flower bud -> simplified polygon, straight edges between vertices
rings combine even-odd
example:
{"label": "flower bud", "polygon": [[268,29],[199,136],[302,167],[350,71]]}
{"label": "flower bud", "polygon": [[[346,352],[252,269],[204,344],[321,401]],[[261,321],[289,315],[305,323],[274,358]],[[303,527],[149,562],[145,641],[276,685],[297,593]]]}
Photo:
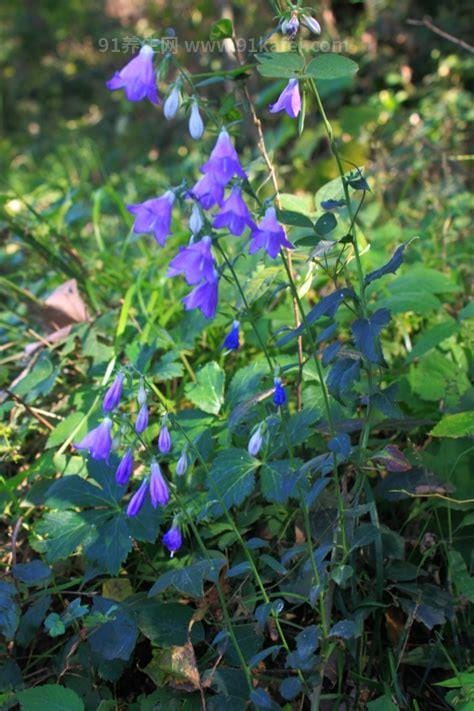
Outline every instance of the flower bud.
{"label": "flower bud", "polygon": [[164,506],[169,502],[169,491],[168,486],[164,478],[159,465],[156,461],[153,461],[151,465],[150,476],[150,496],[152,505],[155,509],[159,505]]}
{"label": "flower bud", "polygon": [[185,450],[183,450],[179,459],[178,460],[176,467],[176,474],[179,476],[183,476],[186,472],[189,466],[189,462],[187,454]]}
{"label": "flower bud", "polygon": [[129,517],[133,517],[137,515],[143,506],[145,501],[149,486],[148,482],[145,478],[142,483],[130,500],[126,512]]}
{"label": "flower bud", "polygon": [[119,404],[122,393],[124,377],[125,377],[123,372],[117,374],[112,384],[107,391],[104,397],[103,404],[103,412],[110,412],[116,408]]}
{"label": "flower bud", "polygon": [[252,456],[257,456],[263,444],[263,439],[261,431],[262,427],[261,424],[257,429],[250,438],[248,445],[248,453]]}
{"label": "flower bud", "polygon": [[176,551],[180,549],[182,545],[182,536],[179,528],[174,522],[172,526],[165,534],[162,539],[162,543],[169,549],[172,558]]}
{"label": "flower bud", "polygon": [[149,417],[148,407],[147,407],[146,403],[141,406],[135,424],[135,430],[137,434],[141,434],[148,427]]}
{"label": "flower bud", "polygon": [[200,114],[199,107],[196,101],[193,101],[191,111],[189,122],[189,130],[190,134],[193,139],[197,140],[201,138],[204,132],[204,124]]}
{"label": "flower bud", "polygon": [[123,485],[127,484],[133,472],[133,467],[134,463],[132,451],[130,448],[128,448],[117,467],[115,474],[115,479],[118,484]]}
{"label": "flower bud", "polygon": [[312,32],[319,35],[321,32],[321,27],[318,21],[314,18],[306,15],[302,15],[301,20],[304,25]]}
{"label": "flower bud", "polygon": [[274,378],[274,386],[275,386],[273,398],[274,403],[277,407],[285,405],[286,401],[286,393],[284,388],[279,377]]}
{"label": "flower bud", "polygon": [[194,203],[189,221],[189,227],[193,235],[195,235],[199,233],[203,227],[204,223],[199,205],[196,203]]}
{"label": "flower bud", "polygon": [[160,430],[158,441],[158,448],[161,453],[165,454],[171,451],[172,446],[171,437],[167,425],[163,424]]}
{"label": "flower bud", "polygon": [[139,388],[138,391],[137,396],[137,400],[139,405],[142,406],[146,403],[147,398],[147,394],[146,390],[144,386],[143,380],[140,380]]}
{"label": "flower bud", "polygon": [[164,111],[164,115],[167,120],[170,120],[174,118],[180,107],[181,103],[181,94],[179,88],[175,85],[165,101],[163,109]]}
{"label": "flower bud", "polygon": [[281,29],[282,33],[286,35],[290,38],[293,39],[296,35],[299,29],[299,24],[298,15],[295,13],[293,13],[290,19],[282,21]]}

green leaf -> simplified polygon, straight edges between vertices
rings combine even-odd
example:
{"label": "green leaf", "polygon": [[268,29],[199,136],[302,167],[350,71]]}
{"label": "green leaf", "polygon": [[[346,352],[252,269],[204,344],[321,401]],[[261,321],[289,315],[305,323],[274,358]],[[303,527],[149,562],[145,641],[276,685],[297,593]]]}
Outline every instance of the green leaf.
{"label": "green leaf", "polygon": [[140,608],[139,615],[138,625],[142,633],[156,645],[161,647],[182,646],[188,642],[188,631],[190,622],[195,612],[193,608],[184,604],[174,603],[167,603],[151,602],[149,601]]}
{"label": "green leaf", "polygon": [[45,685],[36,687],[20,691],[17,695],[22,711],[53,711],[84,711],[84,704],[80,697],[71,689],[55,684],[47,684]]}
{"label": "green leaf", "polygon": [[336,228],[337,224],[337,220],[334,214],[330,212],[328,212],[319,217],[315,225],[315,229],[317,233],[321,236],[325,236],[331,232]]}
{"label": "green leaf", "polygon": [[290,461],[276,461],[265,463],[262,467],[260,473],[260,478],[262,494],[267,501],[281,504],[286,503],[294,488],[296,483],[296,473],[292,471]]}
{"label": "green leaf", "polygon": [[115,501],[112,497],[101,488],[95,484],[77,475],[70,475],[57,480],[47,491],[46,500],[49,507],[55,508],[60,510],[77,506],[84,507],[101,506],[101,507],[113,505]]}
{"label": "green leaf", "polygon": [[367,704],[367,711],[399,711],[399,707],[394,703],[390,696],[385,695],[375,699]]}
{"label": "green leaf", "polygon": [[442,323],[438,324],[424,332],[418,337],[414,346],[407,357],[407,362],[411,362],[415,359],[420,357],[440,344],[447,339],[459,332],[459,326],[453,319]]}
{"label": "green leaf", "polygon": [[447,437],[456,438],[474,435],[474,411],[467,411],[458,413],[445,415],[430,432],[430,436],[441,437]]}
{"label": "green leaf", "polygon": [[18,564],[13,566],[13,574],[16,579],[29,586],[37,586],[47,582],[50,578],[52,574],[52,569],[39,559],[35,559],[28,563]]}
{"label": "green leaf", "polygon": [[76,411],[69,415],[56,426],[49,436],[45,446],[45,449],[57,447],[64,442],[75,429],[84,420],[83,427],[77,432],[75,441],[78,443],[87,432],[87,421],[85,418],[83,413]]}
{"label": "green leaf", "polygon": [[89,521],[82,514],[70,511],[53,511],[47,513],[44,518],[40,521],[36,527],[36,532],[47,538],[43,543],[45,550],[47,560],[52,563],[71,554],[81,545],[89,541],[97,536],[97,532],[91,529]]}
{"label": "green leaf", "polygon": [[469,574],[466,564],[461,554],[455,550],[451,550],[448,554],[449,567],[454,586],[457,594],[466,598],[469,602],[474,603],[474,577]]}
{"label": "green leaf", "polygon": [[132,541],[126,519],[124,514],[121,512],[112,516],[99,527],[97,538],[85,550],[85,554],[90,562],[102,570],[112,575],[117,575],[123,562],[132,548]]}
{"label": "green leaf", "polygon": [[12,640],[18,626],[20,615],[20,609],[14,599],[16,592],[15,588],[11,583],[0,582],[0,633],[8,640]]}
{"label": "green leaf", "polygon": [[304,66],[304,59],[298,54],[291,52],[268,52],[270,53],[257,54],[256,58],[259,63],[256,68],[262,76],[272,78],[291,78],[303,72]]}
{"label": "green leaf", "polygon": [[134,615],[123,605],[118,602],[97,596],[93,600],[92,615],[97,614],[105,617],[106,621],[89,634],[88,640],[92,651],[103,659],[110,661],[115,660],[127,661],[133,653],[138,635],[138,630]]}
{"label": "green leaf", "polygon": [[186,385],[186,392],[188,399],[201,410],[205,412],[217,415],[221,408],[224,401],[224,395],[225,373],[214,360],[204,366],[196,375],[196,382]]}
{"label": "green leaf", "polygon": [[214,581],[215,582],[220,570],[226,562],[225,559],[214,559],[211,561],[203,560],[181,568],[176,570],[169,571],[160,576],[149,591],[148,596],[151,597],[157,595],[170,587],[174,588],[179,592],[185,595],[198,598],[203,596],[204,592],[203,587],[204,580]]}
{"label": "green leaf", "polygon": [[231,20],[224,18],[213,24],[210,33],[210,39],[214,41],[223,39],[232,38],[233,34],[233,28]]}
{"label": "green leaf", "polygon": [[406,292],[402,291],[385,298],[379,299],[376,303],[376,308],[386,308],[393,314],[403,313],[412,311],[420,315],[424,316],[441,309],[441,302],[435,295],[422,289],[412,288],[414,289]]}
{"label": "green leaf", "polygon": [[280,222],[284,224],[293,226],[313,229],[313,224],[311,220],[305,215],[295,211],[289,210],[277,210],[277,217]]}
{"label": "green leaf", "polygon": [[[207,477],[207,485],[210,500],[215,502],[212,511],[215,515],[222,513],[222,502],[227,509],[232,506],[241,504],[253,491],[255,483],[255,470],[259,465],[259,461],[249,455],[247,451],[242,449],[229,449],[218,454]],[[217,492],[222,500],[216,502]]]}
{"label": "green leaf", "polygon": [[342,55],[333,53],[321,53],[316,56],[308,65],[305,70],[305,75],[312,77],[318,80],[329,80],[340,79],[346,77],[352,77],[358,70],[358,66],[356,62]]}
{"label": "green leaf", "polygon": [[29,372],[12,387],[12,392],[29,403],[33,402],[37,397],[46,395],[53,389],[59,370],[54,365],[50,357],[46,352],[41,354]]}

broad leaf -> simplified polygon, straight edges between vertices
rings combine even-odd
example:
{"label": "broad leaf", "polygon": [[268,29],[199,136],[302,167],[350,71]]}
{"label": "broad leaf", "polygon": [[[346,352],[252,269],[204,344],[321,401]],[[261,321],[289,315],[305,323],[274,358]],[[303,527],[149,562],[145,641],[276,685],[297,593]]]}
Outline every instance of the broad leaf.
{"label": "broad leaf", "polygon": [[84,704],[81,698],[71,689],[55,684],[45,684],[47,685],[38,686],[20,691],[17,696],[22,711],[62,711],[84,711]]}
{"label": "broad leaf", "polygon": [[240,504],[252,493],[255,483],[255,471],[259,464],[258,460],[250,456],[246,450],[240,449],[229,449],[218,454],[207,477],[207,486],[210,500],[215,502],[212,511],[215,515],[222,513],[222,504],[227,508]]}
{"label": "broad leaf", "polygon": [[356,320],[352,325],[352,331],[356,346],[361,353],[371,362],[378,364],[383,364],[384,360],[379,340],[379,335],[381,331],[390,321],[390,312],[386,309],[379,309],[369,318],[361,318]]}
{"label": "broad leaf", "polygon": [[270,53],[257,54],[256,58],[258,62],[257,69],[262,76],[272,78],[291,78],[302,72],[304,65],[304,61],[302,57],[296,53],[292,52],[268,52]]}
{"label": "broad leaf", "polygon": [[178,569],[169,571],[160,576],[148,593],[148,598],[156,595],[171,587],[183,594],[198,598],[202,597],[204,593],[203,586],[204,581],[216,581],[220,570],[226,563],[225,559],[212,559],[212,561],[203,560]]}
{"label": "broad leaf", "polygon": [[445,415],[430,432],[431,436],[456,438],[470,436],[474,435],[474,410],[469,411]]}
{"label": "broad leaf", "polygon": [[224,393],[225,373],[216,362],[213,361],[205,365],[196,375],[196,382],[188,384],[186,388],[186,394],[190,401],[194,404],[201,410],[205,412],[217,415],[221,408],[224,401]]}
{"label": "broad leaf", "polygon": [[309,63],[305,70],[305,75],[310,76],[318,80],[329,80],[340,79],[346,77],[352,77],[358,70],[358,65],[352,60],[339,54],[331,53],[320,53]]}

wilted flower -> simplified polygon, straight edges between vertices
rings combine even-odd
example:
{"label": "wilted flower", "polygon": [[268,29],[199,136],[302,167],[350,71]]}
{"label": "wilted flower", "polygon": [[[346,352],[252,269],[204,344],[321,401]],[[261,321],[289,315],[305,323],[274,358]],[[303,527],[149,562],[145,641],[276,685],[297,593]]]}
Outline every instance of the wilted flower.
{"label": "wilted flower", "polygon": [[257,456],[263,444],[263,439],[261,430],[262,426],[260,425],[250,438],[248,444],[248,453],[252,456]]}
{"label": "wilted flower", "polygon": [[200,240],[186,247],[181,247],[177,255],[171,260],[167,274],[169,278],[180,274],[184,275],[186,280],[189,285],[193,285],[199,283],[203,278],[207,281],[212,281],[214,277],[214,260],[211,248],[212,241],[209,236],[205,236]]}
{"label": "wilted flower", "polygon": [[238,320],[234,320],[231,329],[227,335],[223,343],[222,347],[231,350],[237,350],[240,345],[239,330],[240,332],[240,323]]}
{"label": "wilted flower", "polygon": [[211,281],[204,281],[193,289],[183,300],[186,310],[200,309],[204,316],[209,319],[213,318],[216,312],[218,300],[218,276],[216,272],[214,272],[214,279]]}
{"label": "wilted flower", "polygon": [[275,386],[273,398],[274,403],[277,407],[285,405],[286,401],[286,393],[284,388],[279,377],[274,378],[274,386]]}
{"label": "wilted flower", "polygon": [[196,200],[197,200],[203,209],[208,210],[216,204],[221,205],[224,198],[224,187],[221,183],[217,182],[213,174],[209,173],[200,178],[191,190],[189,194]]}
{"label": "wilted flower", "polygon": [[143,506],[147,495],[149,485],[148,481],[144,479],[139,487],[130,500],[126,510],[126,512],[129,517],[133,517],[137,515]]}
{"label": "wilted flower", "polygon": [[201,171],[206,174],[211,174],[220,185],[225,185],[236,175],[243,179],[247,179],[247,175],[242,168],[240,162],[238,155],[230,139],[229,135],[224,128],[220,134],[207,162],[201,167]]}
{"label": "wilted flower", "polygon": [[194,202],[189,221],[189,227],[193,235],[197,235],[201,230],[203,228],[204,222],[199,205]]}
{"label": "wilted flower", "polygon": [[171,528],[165,533],[162,539],[162,542],[168,549],[170,552],[172,558],[174,554],[182,545],[182,536],[179,527],[174,523]]}
{"label": "wilted flower", "polygon": [[301,99],[298,79],[290,79],[288,83],[281,93],[277,101],[269,106],[269,111],[272,113],[276,113],[284,111],[292,118],[296,118],[299,114],[301,110]]}
{"label": "wilted flower", "polygon": [[290,19],[283,22],[281,26],[282,33],[293,39],[296,35],[298,31],[300,23],[299,22],[297,13],[293,13]]}
{"label": "wilted flower", "polygon": [[253,229],[256,227],[248,208],[242,197],[241,189],[235,185],[229,196],[224,202],[221,208],[214,217],[212,226],[215,228],[227,227],[233,235],[240,236],[247,226]]}
{"label": "wilted flower", "polygon": [[179,88],[176,84],[170,93],[164,103],[163,109],[164,115],[167,120],[170,120],[174,118],[180,107],[181,103],[181,93]]}
{"label": "wilted flower", "polygon": [[186,450],[183,450],[178,460],[176,467],[176,474],[179,476],[183,476],[186,472],[188,468],[189,464],[189,460],[187,455]]}
{"label": "wilted flower", "polygon": [[160,430],[158,441],[158,447],[160,452],[165,454],[171,451],[172,446],[171,437],[167,425],[163,424]]}
{"label": "wilted flower", "polygon": [[301,21],[309,30],[315,34],[321,34],[321,27],[318,21],[314,18],[306,15],[301,15]]}
{"label": "wilted flower", "polygon": [[193,101],[191,109],[190,117],[189,122],[189,131],[192,138],[198,141],[202,136],[204,132],[204,124],[202,118],[200,114],[199,107],[196,101]]}
{"label": "wilted flower", "polygon": [[147,97],[154,104],[159,104],[160,100],[157,92],[155,74],[153,64],[153,50],[150,46],[146,45],[141,48],[138,55],[135,57],[110,79],[106,85],[109,90],[115,90],[123,88],[127,99],[131,101],[139,101]]}
{"label": "wilted flower", "polygon": [[100,424],[100,425],[89,432],[79,443],[74,445],[76,449],[89,451],[92,458],[98,460],[108,460],[112,447],[112,439],[111,435],[112,425],[112,420],[106,417]]}
{"label": "wilted flower", "polygon": [[265,215],[259,226],[251,233],[252,240],[249,249],[249,253],[252,254],[263,248],[268,253],[270,257],[275,258],[283,246],[292,250],[293,246],[286,238],[286,235],[284,230],[277,220],[275,208],[271,207],[266,210]]}
{"label": "wilted flower", "polygon": [[117,467],[115,473],[115,479],[118,484],[123,485],[127,484],[133,472],[133,468],[134,464],[133,454],[131,448],[128,448],[125,453]]}
{"label": "wilted flower", "polygon": [[172,191],[167,191],[163,196],[147,200],[142,203],[128,205],[127,208],[135,217],[133,229],[134,233],[153,233],[156,241],[163,247],[170,232],[172,212],[172,208],[176,197]]}
{"label": "wilted flower", "polygon": [[148,427],[149,417],[149,413],[147,404],[145,402],[140,408],[135,424],[135,430],[137,434],[141,434]]}
{"label": "wilted flower", "polygon": [[169,491],[168,486],[162,474],[159,464],[154,460],[151,465],[150,474],[150,496],[152,505],[155,509],[159,505],[164,506],[169,502]]}
{"label": "wilted flower", "polygon": [[118,373],[113,382],[105,394],[102,407],[104,412],[109,412],[115,409],[119,403],[122,393],[124,377],[124,373]]}

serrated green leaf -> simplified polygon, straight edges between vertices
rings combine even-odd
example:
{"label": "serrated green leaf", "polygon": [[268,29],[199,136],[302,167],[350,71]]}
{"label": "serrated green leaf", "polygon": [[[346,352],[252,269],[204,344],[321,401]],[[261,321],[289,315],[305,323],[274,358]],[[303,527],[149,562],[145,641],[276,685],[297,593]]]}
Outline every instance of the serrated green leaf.
{"label": "serrated green leaf", "polygon": [[215,581],[220,570],[225,564],[225,559],[214,559],[211,561],[203,560],[181,568],[176,570],[169,571],[160,576],[148,593],[149,598],[156,595],[171,587],[175,588],[177,591],[189,596],[198,598],[203,596],[204,592],[203,587],[204,580]]}
{"label": "serrated green leaf", "polygon": [[282,461],[268,462],[263,465],[260,472],[260,478],[262,494],[267,501],[281,504],[286,503],[294,488],[296,483],[296,476],[294,470],[292,472],[290,460]]}
{"label": "serrated green leaf", "polygon": [[[242,449],[229,449],[218,454],[207,477],[207,486],[210,500],[215,502],[211,512],[215,514],[222,513],[222,502],[226,508],[241,504],[253,491],[255,483],[255,470],[259,465],[259,461],[249,455],[247,451]],[[215,500],[220,497],[220,501]]]}
{"label": "serrated green leaf", "polygon": [[441,437],[447,437],[456,438],[474,435],[474,411],[467,411],[458,413],[445,415],[430,432],[430,436]]}
{"label": "serrated green leaf", "polygon": [[53,711],[84,711],[84,704],[80,697],[71,689],[55,684],[47,684],[42,686],[38,686],[20,691],[17,696],[21,707],[21,711]]}
{"label": "serrated green leaf", "polygon": [[201,410],[205,412],[217,415],[221,408],[224,401],[224,395],[225,373],[214,360],[204,366],[196,375],[196,382],[188,384],[185,389],[187,398]]}
{"label": "serrated green leaf", "polygon": [[320,53],[308,64],[305,70],[305,75],[310,76],[318,80],[331,80],[344,78],[353,76],[358,70],[358,66],[356,62],[342,55],[333,53]]}

